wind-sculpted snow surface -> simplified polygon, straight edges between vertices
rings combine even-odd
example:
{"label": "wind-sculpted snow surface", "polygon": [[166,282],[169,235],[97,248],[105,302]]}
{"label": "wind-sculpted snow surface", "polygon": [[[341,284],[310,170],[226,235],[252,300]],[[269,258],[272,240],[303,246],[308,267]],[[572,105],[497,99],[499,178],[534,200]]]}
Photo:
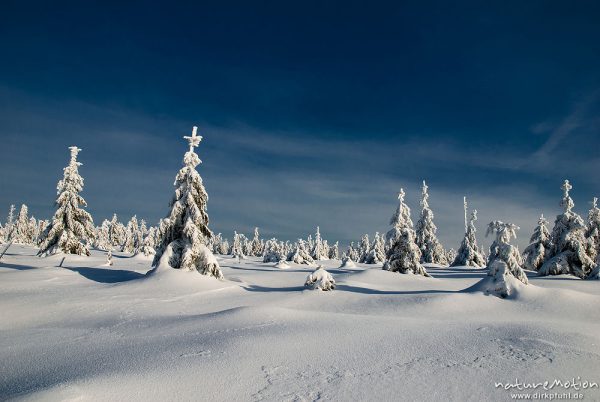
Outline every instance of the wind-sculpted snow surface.
{"label": "wind-sculpted snow surface", "polygon": [[[600,288],[597,281],[583,281],[568,275],[541,277],[534,272],[529,277],[530,286],[523,285],[504,300],[472,287],[485,278],[491,280],[483,268],[425,266],[432,279],[417,275],[401,275],[381,269],[381,265],[355,263],[356,267],[339,268],[340,260],[320,262],[336,282],[334,292],[307,291],[303,283],[314,267],[288,262],[290,268],[283,270],[252,256],[238,261],[230,256],[215,255],[226,279],[222,280],[160,264],[149,274],[151,258],[114,251],[113,266],[106,266],[106,252],[93,250],[90,257],[57,255],[39,259],[33,247],[13,245],[0,261],[0,399],[59,401],[179,401],[406,400],[417,401],[446,400],[509,401],[511,392],[495,387],[495,382],[512,383],[578,379],[599,382],[600,356],[597,335],[600,331]],[[598,388],[579,391],[590,401],[600,400]]]}

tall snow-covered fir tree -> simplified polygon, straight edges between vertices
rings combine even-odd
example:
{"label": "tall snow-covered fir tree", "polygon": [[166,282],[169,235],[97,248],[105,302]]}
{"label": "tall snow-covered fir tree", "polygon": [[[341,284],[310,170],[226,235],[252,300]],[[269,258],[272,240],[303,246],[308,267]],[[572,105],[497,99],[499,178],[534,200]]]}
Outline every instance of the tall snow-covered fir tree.
{"label": "tall snow-covered fir tree", "polygon": [[400,236],[402,229],[406,228],[413,229],[413,225],[412,221],[410,217],[410,208],[406,205],[404,201],[405,195],[403,188],[401,188],[398,197],[399,203],[395,213],[390,220],[390,225],[393,227],[385,234],[385,244],[386,252],[390,249],[395,240]]}
{"label": "tall snow-covered fir tree", "polygon": [[[473,210],[466,226],[466,232],[455,258],[451,265],[452,266],[465,266],[482,267],[486,266],[485,259],[477,245],[475,223],[477,219],[477,210]],[[467,212],[467,206],[465,200],[465,216]]]}
{"label": "tall snow-covered fir tree", "polygon": [[423,181],[422,190],[422,195],[420,204],[422,208],[420,218],[416,224],[416,241],[417,245],[421,251],[421,261],[424,263],[432,263],[442,265],[447,265],[448,263],[444,249],[436,236],[437,228],[433,221],[434,215],[429,206],[428,200],[429,196],[428,191],[428,187],[425,181]]}
{"label": "tall snow-covered fir tree", "polygon": [[524,268],[531,270],[538,271],[544,262],[547,253],[550,248],[550,234],[546,226],[548,222],[542,214],[539,219],[536,227],[530,239],[530,244],[525,249],[523,253],[524,257]]}
{"label": "tall snow-covered fir tree", "polygon": [[57,189],[58,196],[56,202],[57,209],[52,219],[41,236],[40,249],[38,255],[43,256],[61,252],[69,254],[90,255],[89,244],[94,237],[95,229],[91,215],[82,208],[88,205],[79,193],[83,190],[84,180],[80,175],[78,169],[81,163],[77,161],[78,153],[82,150],[74,146],[69,147],[71,156],[69,165],[64,168],[63,179],[58,182]]}
{"label": "tall snow-covered fir tree", "polygon": [[174,181],[175,193],[170,203],[171,213],[163,220],[162,236],[157,247],[153,265],[158,265],[164,254],[168,260],[168,264],[173,268],[188,270],[195,270],[202,274],[219,278],[223,278],[222,272],[216,259],[206,244],[213,234],[208,227],[209,219],[206,209],[208,196],[196,167],[202,162],[193,149],[199,146],[202,137],[196,135],[197,127],[193,126],[192,135],[183,137],[189,142],[189,150],[185,154],[183,160],[183,167],[178,173]]}
{"label": "tall snow-covered fir tree", "polygon": [[573,211],[574,203],[569,194],[572,187],[567,179],[562,185],[563,197],[560,204],[564,209],[563,213],[557,216],[552,233],[550,238],[551,246],[544,262],[539,271],[540,275],[572,274],[580,278],[584,278],[591,272],[595,265],[593,258],[589,253],[588,241],[585,237],[586,226],[583,220],[578,214]]}

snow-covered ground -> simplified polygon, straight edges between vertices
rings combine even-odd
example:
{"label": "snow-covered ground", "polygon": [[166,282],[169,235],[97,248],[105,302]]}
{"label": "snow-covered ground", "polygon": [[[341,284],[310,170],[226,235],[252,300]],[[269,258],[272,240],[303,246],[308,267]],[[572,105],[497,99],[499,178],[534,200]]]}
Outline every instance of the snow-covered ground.
{"label": "snow-covered ground", "polygon": [[[105,266],[105,253],[93,251],[91,258],[68,256],[60,269],[61,256],[36,258],[34,248],[13,246],[0,262],[0,399],[160,401],[175,400],[412,400],[508,401],[515,392],[496,388],[494,383],[530,383],[577,378],[600,383],[600,283],[565,276],[539,277],[528,271],[530,282],[514,299],[506,300],[471,290],[486,274],[483,269],[427,267],[433,278],[387,272],[374,264],[340,269],[338,260],[321,262],[336,280],[336,290],[329,292],[306,290],[303,285],[312,268],[291,263],[289,269],[280,269],[252,258],[239,262],[227,256],[218,257],[226,280],[220,281],[187,271],[161,270],[146,276],[151,260],[115,253],[112,267]],[[587,401],[600,400],[599,388],[576,391],[559,387],[545,393],[581,392]]]}

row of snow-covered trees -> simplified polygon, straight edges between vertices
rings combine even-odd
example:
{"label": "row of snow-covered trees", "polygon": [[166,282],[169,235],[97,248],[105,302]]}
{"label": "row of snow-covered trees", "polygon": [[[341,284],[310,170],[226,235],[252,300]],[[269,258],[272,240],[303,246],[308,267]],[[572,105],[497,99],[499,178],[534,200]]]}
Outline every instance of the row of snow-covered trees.
{"label": "row of snow-covered trees", "polygon": [[5,225],[0,224],[0,242],[12,243],[30,245],[38,245],[40,240],[40,235],[44,230],[48,223],[46,220],[38,220],[33,216],[29,216],[28,207],[24,203],[21,207],[17,216],[15,216],[15,206],[11,204]]}
{"label": "row of snow-covered trees", "polygon": [[[115,213],[111,221],[105,219],[100,227],[95,227],[92,235],[80,238],[84,249],[91,247],[101,250],[108,251],[116,250],[136,254],[142,253],[147,256],[154,254],[154,248],[157,241],[158,233],[154,227],[147,228],[145,221],[141,220],[138,225],[136,215],[125,225],[118,221]],[[8,217],[4,225],[0,224],[0,243],[11,243],[35,246],[40,246],[45,239],[45,231],[49,224],[47,220],[38,220],[34,217],[28,215],[28,207],[24,203],[15,219],[15,205],[10,206]]]}
{"label": "row of snow-covered trees", "polygon": [[170,213],[155,227],[147,228],[143,220],[139,222],[135,216],[125,225],[121,224],[114,215],[111,221],[105,220],[100,227],[95,228],[91,215],[84,209],[87,205],[80,193],[83,188],[83,178],[79,175],[78,147],[70,147],[71,158],[57,186],[56,212],[50,221],[37,221],[27,215],[27,208],[23,205],[17,219],[12,206],[6,224],[2,226],[0,240],[39,245],[41,256],[60,252],[83,255],[89,255],[90,246],[109,251],[116,249],[132,253],[156,254],[152,265],[158,266],[164,263],[172,267],[198,271],[213,276],[222,277],[218,263],[213,254],[229,254],[240,259],[248,255],[262,257],[265,262],[286,261],[309,264],[317,260],[336,259],[341,258],[345,267],[356,263],[382,263],[385,270],[429,276],[423,263],[457,266],[489,267],[495,259],[504,258],[509,271],[519,276],[513,265],[538,270],[542,275],[571,274],[582,278],[597,277],[600,251],[600,211],[595,200],[586,224],[573,210],[574,203],[569,195],[570,185],[566,180],[563,186],[563,213],[557,217],[552,233],[548,232],[545,219],[541,218],[523,257],[514,246],[505,246],[516,233],[516,226],[498,221],[490,223],[488,233],[498,235],[487,256],[477,244],[475,224],[478,212],[474,209],[467,220],[467,205],[465,200],[465,234],[458,251],[445,251],[437,238],[433,212],[429,205],[428,186],[423,182],[418,222],[413,226],[410,209],[404,200],[405,194],[401,188],[397,209],[390,222],[391,227],[383,237],[377,232],[371,242],[366,234],[355,247],[353,243],[341,256],[338,243],[331,245],[321,237],[319,227],[314,236],[291,243],[274,239],[262,240],[256,228],[252,240],[236,232],[231,242],[220,234],[214,235],[208,227],[209,219],[206,211],[208,196],[196,168],[201,162],[195,151],[201,140],[194,127],[192,136],[183,137],[189,142],[189,151],[185,153],[182,166],[175,179],[175,192],[170,204]]}
{"label": "row of snow-covered trees", "polygon": [[283,241],[273,238],[267,240],[261,239],[258,228],[254,228],[254,235],[252,239],[248,238],[243,234],[235,232],[231,243],[220,233],[210,239],[207,244],[214,254],[230,255],[234,257],[242,259],[248,256],[262,257],[263,262],[269,262],[290,261],[302,264],[310,264],[318,260],[339,259],[339,246],[337,242],[330,246],[327,240],[322,238],[319,227],[317,227],[314,239],[310,234],[306,239],[299,239],[295,242]]}

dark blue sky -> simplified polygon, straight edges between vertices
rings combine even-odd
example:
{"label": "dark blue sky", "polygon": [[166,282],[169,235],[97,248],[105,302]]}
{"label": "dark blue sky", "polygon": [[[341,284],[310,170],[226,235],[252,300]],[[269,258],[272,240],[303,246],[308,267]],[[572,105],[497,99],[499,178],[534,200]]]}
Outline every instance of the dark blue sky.
{"label": "dark blue sky", "polygon": [[68,159],[67,146],[80,145],[86,199],[97,224],[116,211],[124,221],[134,212],[152,222],[166,214],[173,181],[186,147],[182,139],[195,123],[206,138],[198,151],[204,163],[199,169],[209,193],[210,227],[229,236],[233,230],[248,232],[257,224],[266,234],[292,239],[312,231],[317,224],[331,241],[356,239],[364,232],[384,231],[395,207],[398,188],[404,186],[416,220],[420,180],[427,179],[441,239],[447,247],[457,247],[462,235],[462,196],[467,194],[481,214],[480,229],[491,219],[511,220],[523,227],[519,242],[525,242],[541,211],[552,218],[559,212],[560,183],[570,177],[578,212],[585,213],[593,196],[599,194],[600,98],[600,3],[592,1],[436,2],[161,2],[39,2],[3,1],[0,10],[0,132],[2,142],[0,208],[25,201],[36,216],[51,216],[55,185]]}

